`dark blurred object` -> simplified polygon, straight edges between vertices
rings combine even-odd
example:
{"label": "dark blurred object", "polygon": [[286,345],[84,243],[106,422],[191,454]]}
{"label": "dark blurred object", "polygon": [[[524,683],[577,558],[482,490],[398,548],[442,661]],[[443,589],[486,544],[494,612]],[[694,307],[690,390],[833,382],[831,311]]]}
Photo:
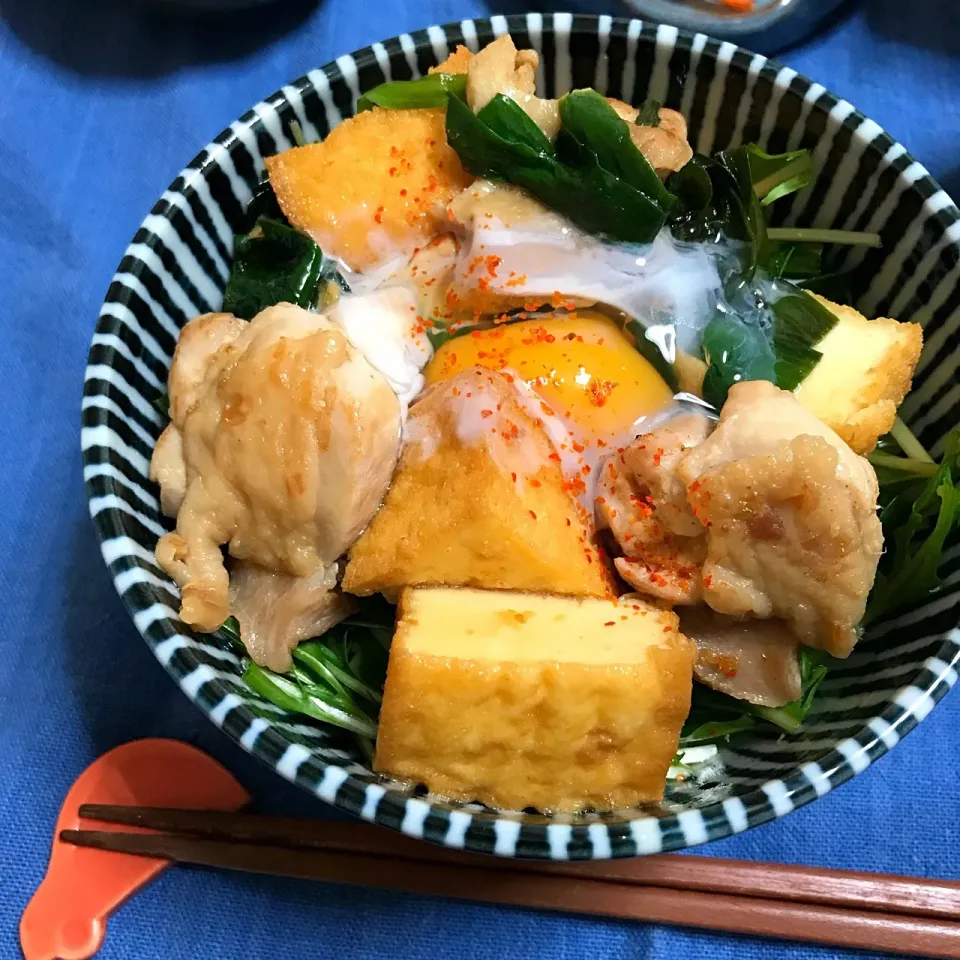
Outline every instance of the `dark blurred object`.
{"label": "dark blurred object", "polygon": [[845,0],[756,0],[752,10],[741,10],[727,5],[720,0],[622,0],[626,7],[639,16],[725,39],[764,53],[774,53],[799,42],[807,37],[844,4]]}

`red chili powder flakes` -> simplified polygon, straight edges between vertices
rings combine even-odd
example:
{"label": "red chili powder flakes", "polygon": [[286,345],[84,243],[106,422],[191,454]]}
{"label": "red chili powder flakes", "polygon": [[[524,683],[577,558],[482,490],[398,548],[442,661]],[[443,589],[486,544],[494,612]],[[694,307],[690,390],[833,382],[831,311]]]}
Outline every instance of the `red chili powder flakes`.
{"label": "red chili powder flakes", "polygon": [[592,471],[590,464],[586,464],[581,467],[581,473],[585,476],[589,475]]}
{"label": "red chili powder flakes", "polygon": [[496,277],[498,268],[502,262],[502,258],[495,255],[488,255],[486,258],[486,265],[487,271],[490,277]]}
{"label": "red chili powder flakes", "polygon": [[661,460],[664,454],[664,448],[657,448],[654,454],[653,458],[653,462],[655,466],[660,466]]}
{"label": "red chili powder flakes", "polygon": [[691,483],[688,489],[689,492],[694,493],[700,488],[701,484],[700,480],[696,480],[692,483]]}
{"label": "red chili powder flakes", "polygon": [[604,406],[612,391],[618,384],[613,381],[592,379],[587,389],[588,397],[591,403],[598,407]]}
{"label": "red chili powder flakes", "polygon": [[482,409],[481,411],[481,415],[485,420],[493,415],[493,411],[489,409]]}
{"label": "red chili powder flakes", "polygon": [[572,524],[572,523],[570,519],[568,517],[566,520],[566,524],[569,528]]}
{"label": "red chili powder flakes", "polygon": [[584,493],[586,488],[584,483],[580,476],[575,476],[569,480],[565,482],[564,487],[566,491],[576,495]]}
{"label": "red chili powder flakes", "polygon": [[615,625],[615,621],[608,621],[604,623],[604,626],[610,626]]}
{"label": "red chili powder flakes", "polygon": [[602,505],[606,503],[606,498],[602,496],[598,496],[595,498],[595,502]]}
{"label": "red chili powder flakes", "polygon": [[576,441],[572,443],[573,450],[578,453],[582,453],[585,449],[584,445]]}
{"label": "red chili powder flakes", "polygon": [[673,627],[669,625],[668,625],[663,628],[663,632],[665,633],[669,633],[673,631]]}
{"label": "red chili powder flakes", "polygon": [[398,148],[394,145],[390,147],[390,157],[396,157],[400,156],[400,152]]}
{"label": "red chili powder flakes", "polygon": [[537,519],[537,515],[533,510],[529,510],[529,513],[531,517],[535,520]]}
{"label": "red chili powder flakes", "polygon": [[640,611],[641,607],[637,604],[632,604],[632,609],[636,611]]}
{"label": "red chili powder flakes", "polygon": [[712,584],[712,575],[705,575],[703,578],[703,587],[709,589]]}
{"label": "red chili powder flakes", "polygon": [[517,476],[516,472],[511,472],[511,478],[513,482],[517,482]]}
{"label": "red chili powder flakes", "polygon": [[537,488],[541,486],[541,482],[540,481],[535,479],[531,479],[530,484],[531,482],[531,486]]}
{"label": "red chili powder flakes", "polygon": [[381,224],[383,218],[382,216],[385,208],[381,205],[382,206],[378,206],[374,215],[374,219],[376,223]]}
{"label": "red chili powder flakes", "polygon": [[559,463],[561,459],[559,455],[555,450],[549,454],[549,459]]}

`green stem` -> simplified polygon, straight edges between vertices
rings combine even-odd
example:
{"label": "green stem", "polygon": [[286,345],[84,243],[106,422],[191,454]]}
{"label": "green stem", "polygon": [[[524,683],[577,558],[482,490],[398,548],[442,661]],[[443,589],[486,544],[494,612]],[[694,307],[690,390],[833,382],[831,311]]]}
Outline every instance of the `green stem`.
{"label": "green stem", "polygon": [[773,241],[796,242],[815,242],[829,244],[862,245],[877,248],[882,245],[880,235],[873,233],[811,228],[768,228],[767,233],[768,238]]}
{"label": "green stem", "polygon": [[897,416],[890,432],[906,456],[933,464],[934,460],[905,423]]}
{"label": "green stem", "polygon": [[802,155],[773,174],[754,183],[754,190],[758,197],[762,199],[768,193],[780,184],[803,172],[809,165],[808,157]]}
{"label": "green stem", "polygon": [[308,143],[304,134],[301,126],[298,121],[292,120],[289,124],[289,129],[296,146],[301,147],[307,145]]}
{"label": "green stem", "polygon": [[937,467],[934,462],[911,457],[901,457],[881,451],[875,451],[868,456],[869,461],[876,467],[882,467],[919,477],[932,477],[937,471]]}
{"label": "green stem", "polygon": [[801,722],[789,714],[784,709],[759,706],[755,706],[752,711],[757,715],[767,720],[787,732],[793,733],[800,728]]}

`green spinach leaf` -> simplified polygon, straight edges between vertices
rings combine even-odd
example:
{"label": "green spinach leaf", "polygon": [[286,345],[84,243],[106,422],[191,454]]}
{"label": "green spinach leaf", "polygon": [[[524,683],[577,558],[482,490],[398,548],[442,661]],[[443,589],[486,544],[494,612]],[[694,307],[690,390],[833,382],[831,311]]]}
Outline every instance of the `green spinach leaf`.
{"label": "green spinach leaf", "polygon": [[775,301],[772,307],[775,318],[773,338],[773,347],[776,357],[774,382],[782,389],[793,391],[807,377],[822,357],[815,347],[837,323],[837,317],[817,300],[802,292],[788,294]]}
{"label": "green spinach leaf", "polygon": [[665,187],[644,155],[631,139],[629,127],[608,102],[596,90],[577,90],[561,98],[559,105],[563,135],[574,139],[581,148],[590,152],[602,168],[653,199],[669,214],[677,200]]}
{"label": "green spinach leaf", "polygon": [[585,148],[579,153],[577,166],[561,161],[554,152],[546,150],[530,128],[536,126],[512,100],[499,94],[476,115],[456,97],[449,97],[446,119],[448,141],[467,170],[475,175],[510,182],[525,189],[548,207],[562,214],[583,230],[626,242],[647,243],[653,240],[665,221],[666,213],[656,201],[602,167],[591,151]]}
{"label": "green spinach leaf", "polygon": [[262,218],[257,223],[261,232],[257,237],[236,237],[233,266],[224,292],[223,310],[243,319],[251,319],[264,308],[282,302],[288,302],[307,308],[316,304],[321,283],[338,276],[333,263],[326,260],[320,248],[312,239],[279,222]]}
{"label": "green spinach leaf", "polygon": [[703,398],[718,410],[723,406],[730,388],[737,382],[753,380],[775,381],[775,366],[776,360],[767,335],[755,324],[745,322],[734,314],[722,314],[709,323],[704,332],[702,340],[705,355],[708,365],[702,388]]}
{"label": "green spinach leaf", "polygon": [[647,98],[641,105],[639,109],[635,124],[641,126],[659,127],[661,122],[659,114],[662,104],[652,98]]}
{"label": "green spinach leaf", "polygon": [[442,107],[446,105],[448,95],[454,96],[462,101],[466,99],[466,88],[467,78],[465,74],[433,73],[421,78],[411,80],[386,82],[372,89],[359,98],[357,105],[357,113],[372,109],[377,106],[387,109],[416,109]]}

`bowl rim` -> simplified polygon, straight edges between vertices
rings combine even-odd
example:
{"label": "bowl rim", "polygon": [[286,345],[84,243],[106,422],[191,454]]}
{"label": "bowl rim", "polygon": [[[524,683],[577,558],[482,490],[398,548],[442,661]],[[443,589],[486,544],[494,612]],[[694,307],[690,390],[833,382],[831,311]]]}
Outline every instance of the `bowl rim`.
{"label": "bowl rim", "polygon": [[[535,818],[519,812],[478,809],[472,804],[450,807],[448,801],[399,792],[351,773],[352,762],[338,764],[314,757],[304,746],[289,741],[227,688],[215,672],[202,685],[184,682],[204,665],[186,628],[175,629],[176,612],[156,601],[146,611],[129,590],[130,580],[113,568],[117,540],[130,541],[123,519],[129,515],[91,482],[101,461],[92,457],[83,426],[81,432],[85,484],[91,515],[110,576],[140,635],[188,697],[239,745],[285,778],[346,812],[435,843],[510,857],[541,859],[603,859],[636,856],[690,847],[737,833],[780,817],[819,798],[870,766],[910,732],[955,684],[960,663],[960,628],[945,632],[936,653],[918,664],[910,682],[876,706],[877,711],[856,734],[841,739],[816,760],[799,763],[789,776],[773,778],[743,793],[699,807],[659,816],[641,808],[614,811],[594,818]],[[174,204],[168,198],[205,180],[207,172],[262,121],[260,110],[289,103],[288,90],[311,89],[318,79],[330,85],[343,80],[342,66],[349,60],[357,70],[379,60],[373,45],[353,52],[295,79],[251,108],[210,141],[184,168],[153,207],[125,251],[101,309],[85,373],[84,406],[91,395],[92,367],[105,364],[92,356],[108,306],[122,301],[121,272],[139,279],[146,267],[135,247],[159,241],[147,224],[168,214]],[[498,16],[451,22],[392,38],[417,54],[436,59],[432,47],[435,31],[456,31],[470,25],[475,46],[478,26],[496,35],[529,28],[532,17],[542,35],[597,36],[615,29],[656,28],[656,42],[699,44],[701,57],[710,42],[749,56],[753,63],[779,71],[785,69],[775,60],[701,34],[631,18],[559,13]],[[215,713],[199,694],[211,690],[218,703],[233,701],[248,735],[239,736],[221,712]],[[925,187],[928,196],[942,190],[926,171],[910,188]],[[424,825],[439,810],[446,826],[443,836],[435,835]],[[846,103],[816,84],[827,111]],[[114,501],[122,502],[129,490],[105,477]],[[180,658],[162,656],[159,648],[164,641],[174,641]],[[887,149],[897,147],[907,163],[913,158],[884,132]],[[157,576],[138,581],[171,590]],[[119,355],[115,347],[107,347],[108,367]],[[850,117],[860,123],[868,118],[851,107]],[[157,624],[159,640],[147,634]],[[791,70],[791,75],[811,85],[805,77]]]}

